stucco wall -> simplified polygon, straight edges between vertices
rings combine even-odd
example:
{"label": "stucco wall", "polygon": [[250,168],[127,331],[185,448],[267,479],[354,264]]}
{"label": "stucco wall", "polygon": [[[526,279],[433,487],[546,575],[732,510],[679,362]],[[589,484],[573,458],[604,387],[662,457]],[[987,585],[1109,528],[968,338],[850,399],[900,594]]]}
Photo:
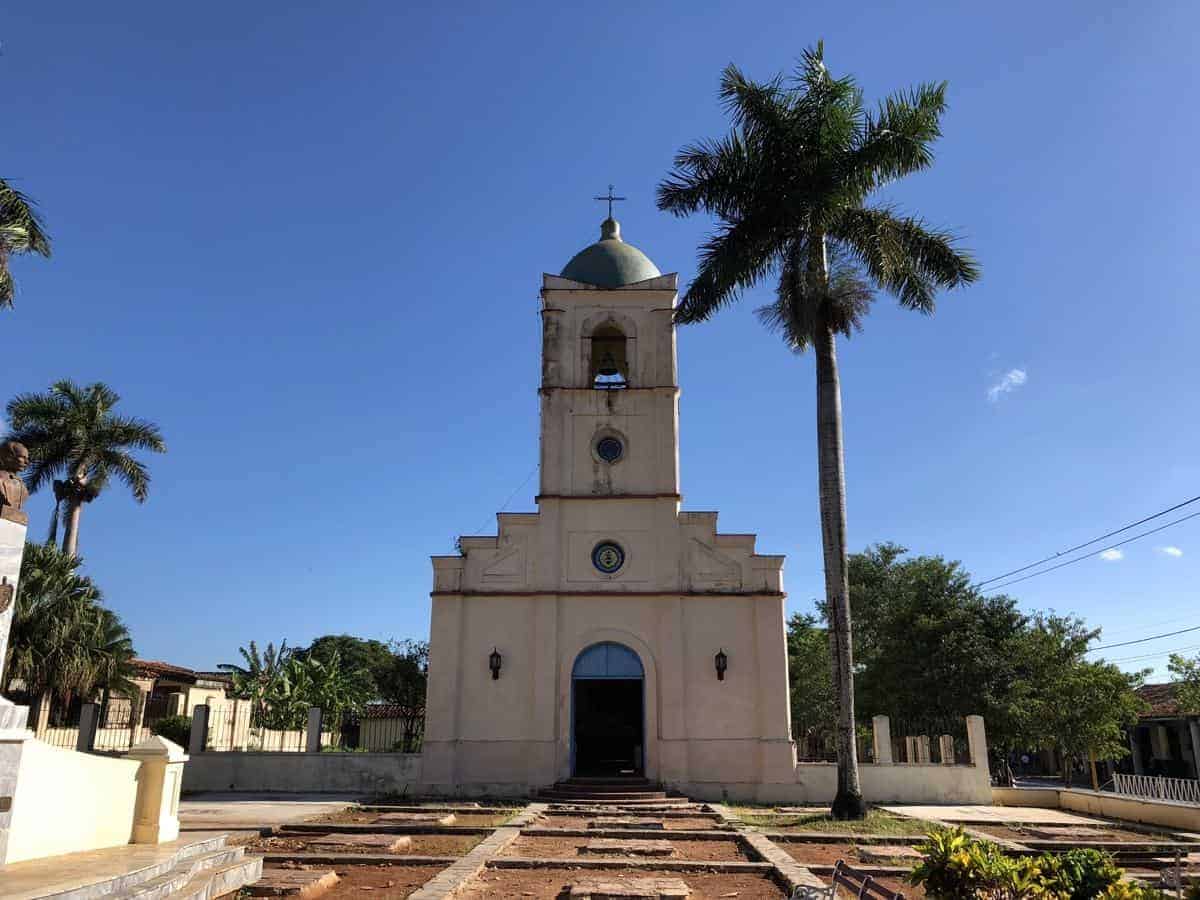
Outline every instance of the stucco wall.
{"label": "stucco wall", "polygon": [[[479,597],[436,596],[433,603],[430,692],[428,700],[425,777],[430,791],[451,792],[470,781],[539,787],[571,775],[571,671],[577,655],[593,643],[612,640],[630,647],[640,658],[645,672],[644,709],[646,775],[669,782],[792,782],[794,761],[790,737],[782,596],[629,596],[603,594],[592,596]],[[499,680],[492,680],[486,659],[494,646],[505,658]],[[712,656],[724,648],[730,664],[724,681],[717,680]]]}
{"label": "stucco wall", "polygon": [[1098,816],[1191,831],[1200,831],[1200,807],[1172,801],[1144,799],[1103,792],[1079,789],[993,789],[993,802],[1006,806],[1043,806],[1063,809]]}
{"label": "stucco wall", "polygon": [[411,792],[420,779],[422,755],[391,753],[347,753],[210,752],[193,755],[184,769],[183,791],[355,792],[367,794]]}
{"label": "stucco wall", "polygon": [[7,863],[126,844],[131,838],[137,792],[137,777],[141,763],[135,760],[115,759],[55,748],[33,739],[21,742],[6,856]]}

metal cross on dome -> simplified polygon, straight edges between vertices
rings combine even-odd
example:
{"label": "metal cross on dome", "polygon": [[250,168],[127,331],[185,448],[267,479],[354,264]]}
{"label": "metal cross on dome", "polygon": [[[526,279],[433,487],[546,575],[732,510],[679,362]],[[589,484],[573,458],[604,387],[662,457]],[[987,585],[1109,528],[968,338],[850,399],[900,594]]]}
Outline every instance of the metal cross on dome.
{"label": "metal cross on dome", "polygon": [[614,185],[610,184],[608,187],[608,194],[605,196],[597,196],[592,199],[599,201],[608,201],[608,216],[611,220],[613,211],[612,204],[615,201],[623,201],[628,198],[613,195]]}

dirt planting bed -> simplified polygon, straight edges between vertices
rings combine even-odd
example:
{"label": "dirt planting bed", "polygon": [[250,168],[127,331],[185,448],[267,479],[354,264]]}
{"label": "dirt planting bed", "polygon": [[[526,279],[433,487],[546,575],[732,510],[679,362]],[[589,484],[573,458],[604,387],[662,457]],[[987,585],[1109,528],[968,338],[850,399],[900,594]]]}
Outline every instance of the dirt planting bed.
{"label": "dirt planting bed", "polygon": [[[572,882],[585,878],[593,878],[600,874],[565,867],[560,869],[525,870],[521,869],[488,869],[471,881],[457,897],[472,900],[515,898],[545,900],[566,896],[564,889]],[[642,869],[638,870],[605,870],[602,874],[606,882],[650,878],[682,879],[691,890],[690,900],[715,900],[732,897],[738,900],[775,900],[788,896],[769,876],[754,874],[731,874],[702,871],[680,872]]]}
{"label": "dirt planting bed", "polygon": [[[908,900],[924,900],[926,895],[922,887],[912,885],[901,879],[892,876],[880,877],[872,876],[872,880],[890,891],[901,893]],[[851,898],[857,895],[843,886],[838,887],[837,898]],[[827,883],[831,882],[831,876],[819,876]]]}
{"label": "dirt planting bed", "polygon": [[365,896],[390,900],[408,897],[441,871],[441,867],[429,866],[397,866],[339,866],[335,868],[340,880],[333,889],[321,895],[322,900],[358,900]]}
{"label": "dirt planting bed", "polygon": [[[394,837],[411,837],[410,848],[396,851],[393,855],[434,856],[462,856],[479,843],[485,835],[435,835],[414,834]],[[315,846],[325,836],[318,834],[311,835],[263,838],[251,844],[250,852],[271,854],[329,852],[331,848]],[[373,846],[358,846],[352,844],[344,848],[338,848],[336,852],[382,855],[385,851]]]}
{"label": "dirt planting bed", "polygon": [[[620,853],[610,857],[587,853],[584,849],[592,838],[524,836],[518,838],[504,850],[502,856],[542,859],[566,859],[580,857],[591,859],[602,858],[620,858]],[[671,841],[674,852],[669,859],[676,860],[719,861],[747,861],[752,859],[735,840],[688,840]],[[648,834],[646,839],[655,839],[656,835]]]}
{"label": "dirt planting bed", "polygon": [[[659,818],[652,816],[632,816],[624,814],[613,814],[625,818],[645,818],[663,822],[663,831],[684,830],[693,830],[702,831],[717,830],[722,824],[718,818],[700,816],[681,818]],[[594,817],[545,814],[537,822],[537,827],[559,829],[589,829]]]}

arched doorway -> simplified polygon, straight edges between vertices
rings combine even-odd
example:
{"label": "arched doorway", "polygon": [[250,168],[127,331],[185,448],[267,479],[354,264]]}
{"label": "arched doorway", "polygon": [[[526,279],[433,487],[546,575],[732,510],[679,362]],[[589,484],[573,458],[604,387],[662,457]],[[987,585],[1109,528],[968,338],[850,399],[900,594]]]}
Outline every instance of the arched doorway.
{"label": "arched doorway", "polygon": [[574,775],[600,777],[644,774],[644,671],[638,655],[628,647],[614,642],[600,642],[587,647],[577,657],[572,670],[572,767]]}

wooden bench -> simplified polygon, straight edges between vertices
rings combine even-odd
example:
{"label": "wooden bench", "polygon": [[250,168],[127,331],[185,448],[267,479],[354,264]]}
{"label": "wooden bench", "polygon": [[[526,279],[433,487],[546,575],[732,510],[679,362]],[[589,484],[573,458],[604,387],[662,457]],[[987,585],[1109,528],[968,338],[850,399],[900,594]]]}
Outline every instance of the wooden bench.
{"label": "wooden bench", "polygon": [[838,886],[843,886],[856,895],[859,900],[903,900],[904,894],[887,889],[867,875],[846,865],[843,860],[838,860],[835,865],[830,887],[826,889],[798,887],[793,891],[792,900],[835,900]]}

